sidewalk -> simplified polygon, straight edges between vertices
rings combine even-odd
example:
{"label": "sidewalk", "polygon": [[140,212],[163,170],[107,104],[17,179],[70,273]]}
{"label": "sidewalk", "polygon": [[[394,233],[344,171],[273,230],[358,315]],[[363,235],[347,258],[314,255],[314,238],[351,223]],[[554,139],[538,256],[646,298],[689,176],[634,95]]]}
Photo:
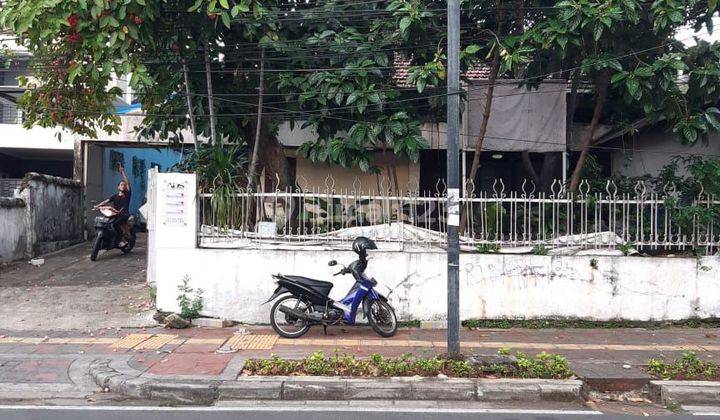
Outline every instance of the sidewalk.
{"label": "sidewalk", "polygon": [[[81,395],[90,396],[101,391],[86,374],[94,363],[103,362],[115,371],[137,379],[203,382],[236,380],[246,359],[268,357],[273,353],[285,358],[300,358],[317,351],[351,353],[358,357],[364,357],[377,353],[387,356],[398,356],[406,352],[427,358],[445,352],[445,330],[401,329],[395,338],[382,339],[368,328],[329,328],[327,336],[323,335],[322,328],[315,328],[299,340],[279,338],[269,327],[243,327],[245,334],[237,334],[238,327],[221,329],[205,328],[192,328],[184,330],[168,330],[160,328],[125,330],[108,329],[82,333],[75,331],[46,334],[35,332],[5,332],[0,338],[0,399],[19,399],[24,389],[46,390],[35,398],[75,398]],[[646,384],[650,378],[638,368],[654,357],[674,358],[686,351],[695,351],[703,359],[720,360],[720,342],[714,329],[668,328],[655,330],[637,329],[559,329],[461,330],[462,352],[492,354],[502,348],[534,354],[544,351],[561,354],[567,357],[573,370],[580,376],[599,379],[613,379],[611,386],[632,388]]]}

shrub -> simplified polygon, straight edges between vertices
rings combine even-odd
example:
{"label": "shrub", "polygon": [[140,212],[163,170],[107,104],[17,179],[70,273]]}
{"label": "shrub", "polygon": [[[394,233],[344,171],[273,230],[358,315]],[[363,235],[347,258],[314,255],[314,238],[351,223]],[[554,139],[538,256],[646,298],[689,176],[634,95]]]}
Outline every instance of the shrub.
{"label": "shrub", "polygon": [[685,352],[683,356],[670,363],[660,359],[651,359],[648,364],[648,372],[653,375],[667,380],[672,379],[702,380],[716,380],[720,378],[718,366],[716,363],[703,361],[693,352]]}
{"label": "shrub", "polygon": [[[416,375],[430,377],[440,374],[455,377],[480,377],[488,375],[497,376],[533,378],[567,378],[573,376],[564,357],[555,354],[541,353],[535,357],[530,357],[520,352],[516,353],[517,365],[495,364],[488,366],[480,366],[472,364],[467,361],[440,357],[428,358],[416,358],[409,354],[396,358],[387,358],[374,353],[367,359],[357,359],[354,355],[336,353],[330,357],[326,357],[323,352],[316,352],[303,359],[291,360],[282,359],[274,355],[267,359],[253,359],[246,361],[244,373],[254,375],[290,375],[301,374],[323,376],[412,376]],[[508,354],[507,350],[498,353]]]}

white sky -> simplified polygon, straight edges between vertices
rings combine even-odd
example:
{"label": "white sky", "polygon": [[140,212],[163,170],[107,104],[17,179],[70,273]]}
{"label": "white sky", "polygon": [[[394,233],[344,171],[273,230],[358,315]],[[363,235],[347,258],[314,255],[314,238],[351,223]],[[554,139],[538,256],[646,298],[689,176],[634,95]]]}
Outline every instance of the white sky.
{"label": "white sky", "polygon": [[692,28],[686,28],[682,29],[677,32],[676,39],[680,40],[688,46],[695,45],[695,41],[692,37],[697,37],[701,39],[706,40],[710,42],[715,42],[720,41],[720,17],[716,14],[713,18],[714,28],[713,33],[709,34],[705,28],[700,31],[696,33]]}

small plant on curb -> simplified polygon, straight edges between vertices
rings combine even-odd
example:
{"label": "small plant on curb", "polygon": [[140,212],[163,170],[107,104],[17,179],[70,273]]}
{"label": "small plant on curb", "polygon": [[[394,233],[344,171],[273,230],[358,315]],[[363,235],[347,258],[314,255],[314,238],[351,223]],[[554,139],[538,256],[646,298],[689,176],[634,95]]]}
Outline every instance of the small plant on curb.
{"label": "small plant on curb", "polygon": [[283,359],[275,355],[267,359],[249,359],[244,366],[243,375],[269,375],[360,376],[376,377],[413,376],[434,377],[441,375],[466,378],[489,377],[509,377],[559,379],[571,378],[573,374],[563,356],[543,352],[534,357],[518,352],[515,356],[517,363],[483,365],[460,359],[450,359],[442,357],[419,358],[406,353],[400,357],[385,357],[378,354],[371,355],[366,359],[358,359],[354,355],[335,353],[327,358],[323,352],[316,352],[300,360]]}
{"label": "small plant on curb", "polygon": [[590,266],[595,270],[599,269],[598,268],[598,260],[596,258],[592,258],[591,260],[590,258]]}
{"label": "small plant on curb", "polygon": [[180,315],[186,319],[193,319],[198,318],[203,307],[203,290],[199,288],[196,290],[189,286],[190,277],[186,275],[182,280],[182,283],[178,287],[179,294],[177,298],[177,301],[181,311]]}
{"label": "small plant on curb", "polygon": [[537,255],[548,255],[548,251],[544,244],[539,244],[532,248],[532,254]]}
{"label": "small plant on curb", "polygon": [[497,244],[480,244],[476,246],[478,253],[482,254],[495,253],[499,252],[500,248],[501,247]]}
{"label": "small plant on curb", "polygon": [[150,297],[153,303],[156,304],[157,302],[157,287],[153,285],[154,286],[150,286]]}
{"label": "small plant on curb", "polygon": [[631,250],[633,249],[634,243],[630,242],[626,242],[624,243],[619,245],[619,249],[622,253],[624,256],[628,256]]}
{"label": "small plant on curb", "polygon": [[685,352],[682,357],[678,358],[671,363],[661,359],[651,359],[648,364],[647,371],[652,375],[667,380],[716,380],[720,379],[720,369],[717,363],[707,361],[703,361],[693,352]]}

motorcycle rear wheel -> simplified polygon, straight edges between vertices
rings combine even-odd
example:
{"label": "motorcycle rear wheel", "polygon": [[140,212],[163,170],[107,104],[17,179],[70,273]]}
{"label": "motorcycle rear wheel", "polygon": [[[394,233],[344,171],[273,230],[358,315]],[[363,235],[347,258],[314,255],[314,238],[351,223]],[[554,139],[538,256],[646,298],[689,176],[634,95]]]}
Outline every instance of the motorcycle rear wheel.
{"label": "motorcycle rear wheel", "polygon": [[367,315],[368,321],[373,330],[379,335],[383,337],[391,337],[395,335],[398,329],[397,320],[394,310],[388,303],[380,299],[376,299],[371,302],[369,306]]}
{"label": "motorcycle rear wheel", "polygon": [[271,320],[271,324],[276,333],[285,338],[297,338],[303,335],[309,331],[310,326],[307,320],[294,318],[289,315],[282,312],[279,309],[281,305],[292,309],[296,309],[302,312],[309,312],[312,306],[292,295],[285,295],[276,301],[271,310],[270,316]]}
{"label": "motorcycle rear wheel", "polygon": [[127,244],[121,248],[120,248],[123,254],[126,254],[132,251],[136,242],[136,236],[135,232],[131,232],[130,237],[131,238],[128,238]]}

